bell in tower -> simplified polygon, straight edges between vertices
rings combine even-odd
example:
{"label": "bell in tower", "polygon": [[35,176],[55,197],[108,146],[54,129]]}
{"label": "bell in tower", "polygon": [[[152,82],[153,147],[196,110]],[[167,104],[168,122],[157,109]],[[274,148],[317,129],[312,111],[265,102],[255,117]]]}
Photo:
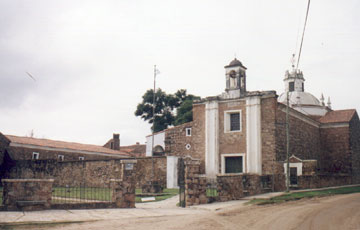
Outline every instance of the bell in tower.
{"label": "bell in tower", "polygon": [[226,88],[225,90],[228,98],[238,98],[245,95],[246,91],[246,71],[247,67],[243,66],[241,62],[235,58],[234,60],[230,62],[230,64],[224,67],[226,72]]}

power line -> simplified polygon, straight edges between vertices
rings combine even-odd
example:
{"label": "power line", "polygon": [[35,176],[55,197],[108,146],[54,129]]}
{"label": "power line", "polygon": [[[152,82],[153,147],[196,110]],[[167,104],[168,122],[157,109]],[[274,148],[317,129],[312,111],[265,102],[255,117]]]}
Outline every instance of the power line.
{"label": "power line", "polygon": [[297,63],[297,67],[296,68],[298,69],[300,59],[302,48],[304,37],[306,25],[309,11],[310,4],[310,0],[308,0],[307,12],[306,13],[305,21],[302,35],[301,43],[300,47],[299,52]]}

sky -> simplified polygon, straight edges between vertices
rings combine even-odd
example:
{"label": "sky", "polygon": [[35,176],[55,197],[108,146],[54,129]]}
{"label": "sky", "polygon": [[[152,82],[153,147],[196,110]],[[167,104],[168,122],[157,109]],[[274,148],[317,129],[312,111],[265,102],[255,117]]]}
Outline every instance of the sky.
{"label": "sky", "polygon": [[[0,132],[10,135],[29,136],[32,131],[35,137],[100,145],[104,144],[111,138],[113,133],[120,133],[121,145],[144,143],[146,135],[150,134],[150,125],[134,115],[136,107],[146,90],[153,87],[154,64],[161,72],[157,77],[157,86],[168,93],[173,93],[179,89],[187,89],[188,93],[203,97],[221,94],[225,88],[225,66],[236,56],[247,68],[247,90],[276,90],[279,95],[284,91],[283,79],[285,71],[291,68],[290,58],[293,53],[298,53],[307,5],[307,0],[205,0],[192,1],[188,0],[93,0],[79,1],[61,0],[0,0]],[[323,93],[326,99],[330,96],[333,109],[360,109],[359,85],[360,47],[360,0],[312,0],[310,9],[299,67],[304,73],[306,91],[318,97]]]}

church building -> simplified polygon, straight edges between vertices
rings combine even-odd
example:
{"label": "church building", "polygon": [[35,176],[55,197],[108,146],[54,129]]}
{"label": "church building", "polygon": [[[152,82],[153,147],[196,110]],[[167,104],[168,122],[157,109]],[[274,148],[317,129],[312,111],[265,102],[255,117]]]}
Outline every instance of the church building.
{"label": "church building", "polygon": [[[292,186],[300,188],[321,187],[346,184],[360,183],[360,123],[358,115],[355,109],[341,110],[332,110],[330,98],[325,106],[323,95],[320,100],[305,90],[303,73],[298,69],[286,71],[284,81],[286,91],[278,96],[276,91],[246,91],[246,67],[236,58],[226,65],[224,79],[226,87],[223,93],[217,96],[208,97],[193,103],[193,121],[167,129],[154,135],[155,147],[164,149],[164,154],[172,158],[173,164],[178,157],[190,156],[196,159],[200,159],[200,168],[207,178],[215,178],[219,175],[229,174],[241,174],[282,176],[285,185],[286,161],[287,156],[286,145],[286,120],[287,102],[289,101],[290,149],[290,181]],[[151,134],[147,139],[147,148],[146,155],[151,157]]]}

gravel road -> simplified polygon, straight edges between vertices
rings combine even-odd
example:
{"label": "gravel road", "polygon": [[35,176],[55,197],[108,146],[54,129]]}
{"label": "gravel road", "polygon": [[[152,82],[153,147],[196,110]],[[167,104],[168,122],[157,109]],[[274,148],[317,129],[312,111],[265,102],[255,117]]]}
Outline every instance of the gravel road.
{"label": "gravel road", "polygon": [[[145,210],[150,213],[153,211],[157,215],[151,215],[143,216],[135,215],[131,217],[113,214],[105,220],[72,224],[48,226],[33,226],[37,229],[60,229],[64,230],[77,229],[87,229],[85,230],[100,229],[113,230],[118,229],[131,230],[135,229],[144,230],[179,229],[192,230],[227,229],[231,230],[236,229],[302,229],[326,230],[337,229],[360,229],[360,194],[341,195],[319,198],[307,199],[275,205],[255,206],[244,205],[241,202],[231,206],[226,206],[219,210],[202,208],[201,206],[183,209],[169,206],[171,202],[165,202],[166,208],[159,207],[159,204],[154,203],[154,208],[150,203],[138,208],[138,212]],[[20,226],[13,229],[22,229]],[[28,225],[25,229],[31,229]]]}

